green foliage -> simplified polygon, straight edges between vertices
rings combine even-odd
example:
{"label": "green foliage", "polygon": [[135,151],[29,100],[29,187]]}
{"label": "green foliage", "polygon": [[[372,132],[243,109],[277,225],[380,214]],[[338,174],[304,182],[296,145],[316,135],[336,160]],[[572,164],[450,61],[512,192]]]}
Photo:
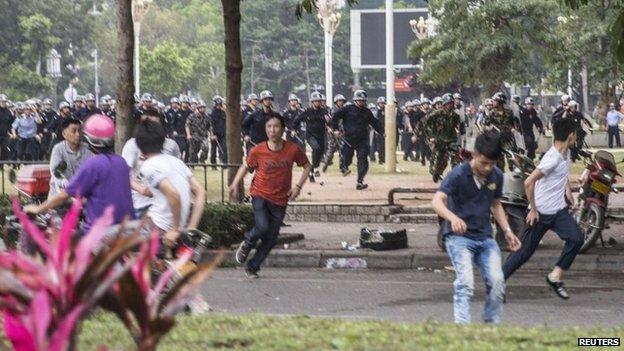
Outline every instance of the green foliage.
{"label": "green foliage", "polygon": [[166,41],[155,46],[153,50],[149,50],[145,49],[141,50],[141,78],[144,91],[149,91],[162,96],[169,96],[176,95],[185,88],[193,72],[193,61],[184,54],[186,50],[177,43],[170,41]]}
{"label": "green foliage", "polygon": [[544,51],[549,48],[554,39],[548,28],[552,19],[547,14],[556,13],[556,5],[553,1],[533,0],[522,1],[506,0],[484,2],[468,0],[430,0],[428,10],[437,18],[436,35],[422,40],[415,40],[408,50],[408,55],[413,58],[424,58],[424,72],[419,79],[437,87],[441,87],[459,82],[465,85],[482,86],[490,93],[499,89],[504,81],[517,83],[534,84],[539,83],[539,74],[535,74],[536,62],[540,62]]}
{"label": "green foliage", "polygon": [[198,229],[212,236],[214,241],[213,246],[220,247],[228,246],[239,243],[243,240],[244,233],[248,230],[252,228],[254,222],[253,211],[251,206],[243,204],[215,203],[208,203],[205,207],[203,216],[198,227]]}
{"label": "green foliage", "polygon": [[50,49],[60,42],[60,39],[52,34],[52,23],[49,18],[38,13],[30,16],[19,17],[19,26],[24,35],[25,42],[22,45],[22,57],[28,62],[40,63],[42,59],[47,55]]}
{"label": "green foliage", "polygon": [[[46,77],[38,75],[34,70],[30,69],[23,65],[18,63],[13,63],[3,67],[0,65],[0,86],[8,88],[1,91],[15,101],[25,100],[42,92],[49,92],[52,86],[50,80]],[[0,63],[7,62],[0,58]]]}
{"label": "green foliage", "polygon": [[[600,336],[606,335],[613,336],[622,335],[624,331],[621,327],[611,328],[570,328],[497,326],[478,324],[468,326],[434,323],[396,323],[384,321],[358,321],[329,318],[312,318],[305,316],[286,317],[255,315],[236,316],[220,314],[207,316],[190,317],[182,316],[177,319],[177,326],[161,343],[159,349],[163,351],[225,349],[248,350],[404,350],[442,350],[446,351],[483,350],[569,350],[577,348],[577,337]],[[98,313],[84,323],[78,345],[78,350],[94,350],[104,343],[114,349],[131,349],[133,344],[123,326],[109,314]]]}

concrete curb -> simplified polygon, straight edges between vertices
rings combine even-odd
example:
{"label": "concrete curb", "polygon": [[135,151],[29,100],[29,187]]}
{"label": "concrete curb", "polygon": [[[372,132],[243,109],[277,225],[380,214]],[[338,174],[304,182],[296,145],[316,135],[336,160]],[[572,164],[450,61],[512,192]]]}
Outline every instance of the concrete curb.
{"label": "concrete curb", "polygon": [[[433,251],[417,250],[412,249],[383,252],[360,250],[356,251],[336,250],[309,250],[287,249],[277,249],[272,251],[264,264],[270,267],[293,268],[325,268],[329,259],[359,259],[366,262],[366,268],[371,269],[442,269],[452,265],[447,254],[438,250]],[[594,273],[617,272],[624,273],[624,253],[618,254],[598,254],[578,255],[571,270]],[[542,251],[538,250],[522,269],[533,270],[546,270],[551,268],[559,256],[559,251],[554,250]],[[222,266],[238,266],[234,258],[234,251],[228,251]],[[214,255],[216,251],[209,251],[204,258],[208,260]],[[503,261],[507,254],[503,253]]]}

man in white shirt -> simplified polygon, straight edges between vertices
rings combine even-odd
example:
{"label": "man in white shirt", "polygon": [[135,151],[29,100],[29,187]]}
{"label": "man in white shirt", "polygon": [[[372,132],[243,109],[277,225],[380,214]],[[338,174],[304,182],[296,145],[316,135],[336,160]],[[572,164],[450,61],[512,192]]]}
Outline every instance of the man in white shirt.
{"label": "man in white shirt", "polygon": [[[148,185],[141,181],[136,177],[145,159],[145,157],[138,148],[135,138],[131,138],[125,144],[122,151],[122,156],[130,168],[130,172],[133,204],[136,218],[142,218],[148,208],[152,203],[152,195]],[[162,153],[181,159],[181,153],[177,144],[173,139],[165,138],[162,148]],[[162,126],[161,115],[157,110],[142,110],[140,121],[150,121],[154,123],[160,123]]]}
{"label": "man in white shirt", "polygon": [[[151,205],[146,214],[163,234],[162,242],[167,246],[174,247],[182,229],[196,229],[202,215],[205,202],[205,191],[193,176],[191,170],[178,158],[160,152],[165,138],[164,128],[160,124],[149,121],[143,121],[137,125],[135,132],[136,144],[146,159],[141,167],[138,175],[139,179],[149,186],[149,191],[153,196]],[[193,200],[191,195],[195,195]]]}
{"label": "man in white shirt", "polygon": [[570,213],[566,201],[566,197],[570,204],[575,204],[568,178],[571,161],[570,154],[570,149],[575,146],[576,141],[575,122],[570,118],[562,118],[553,124],[554,143],[550,150],[545,154],[537,167],[525,181],[526,193],[531,206],[526,221],[530,226],[525,233],[522,244],[521,249],[510,254],[503,266],[504,275],[506,280],[531,257],[545,233],[549,230],[553,230],[565,243],[561,255],[554,268],[546,277],[547,282],[561,299],[568,299],[569,295],[561,279],[563,272],[569,269],[583,244],[584,236],[581,230]]}

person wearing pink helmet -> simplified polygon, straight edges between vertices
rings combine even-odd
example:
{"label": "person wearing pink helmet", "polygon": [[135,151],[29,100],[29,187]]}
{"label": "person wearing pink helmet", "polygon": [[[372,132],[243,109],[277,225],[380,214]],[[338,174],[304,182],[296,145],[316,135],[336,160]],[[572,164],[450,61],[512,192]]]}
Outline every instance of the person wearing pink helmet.
{"label": "person wearing pink helmet", "polygon": [[112,206],[114,212],[113,217],[113,224],[121,223],[125,219],[135,219],[130,187],[129,168],[124,159],[120,156],[114,153],[114,143],[115,129],[114,122],[104,114],[94,114],[87,118],[83,126],[83,134],[88,145],[94,156],[85,161],[76,174],[69,182],[67,187],[41,205],[30,205],[23,208],[26,212],[36,214],[52,209],[64,204],[72,197],[80,197],[86,200],[86,217],[82,232],[87,232],[95,220],[103,215],[105,209]]}

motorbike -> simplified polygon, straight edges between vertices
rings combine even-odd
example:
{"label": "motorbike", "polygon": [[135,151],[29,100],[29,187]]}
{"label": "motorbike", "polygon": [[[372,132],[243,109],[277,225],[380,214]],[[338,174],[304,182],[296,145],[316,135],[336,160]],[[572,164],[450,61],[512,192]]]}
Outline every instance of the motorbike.
{"label": "motorbike", "polygon": [[617,169],[617,164],[612,154],[606,151],[601,150],[593,153],[581,149],[578,154],[583,158],[586,167],[579,179],[580,187],[578,198],[578,204],[574,211],[574,218],[582,230],[584,235],[584,242],[579,253],[584,253],[596,244],[596,240],[600,239],[603,248],[605,245],[602,233],[607,225],[606,221],[607,217],[606,212],[608,207],[609,197],[610,193],[619,193],[614,185],[618,176],[621,176]]}
{"label": "motorbike", "polygon": [[[517,235],[521,242],[523,238],[527,227],[526,220],[526,216],[529,204],[525,189],[524,182],[535,169],[535,165],[531,159],[520,153],[509,150],[505,150],[505,156],[507,163],[511,165],[511,169],[504,173],[504,179],[501,202],[507,217],[509,225],[513,233]],[[495,238],[501,250],[507,250],[507,243],[505,237],[505,231],[496,223],[496,233]]]}
{"label": "motorbike", "polygon": [[[18,174],[12,171],[9,175],[10,181],[15,185],[20,201],[23,205],[43,203],[47,198],[50,187],[50,170],[48,165],[27,165],[20,168]],[[158,256],[159,260],[166,261],[171,260],[187,252],[191,251],[191,262],[198,263],[213,241],[210,235],[196,229],[183,230],[173,248],[170,249],[161,244]],[[8,215],[6,219],[5,235],[4,239],[7,249],[17,249],[25,254],[45,256],[37,248],[36,244],[24,232],[23,227],[15,215]],[[37,215],[29,215],[30,219],[42,232],[46,233],[53,227],[58,229],[66,209],[62,209],[58,211],[53,210]],[[137,220],[131,222],[124,226],[116,225],[108,229],[103,243],[113,236],[133,233],[141,221]],[[57,178],[64,179],[63,175],[68,165],[63,161],[56,166],[53,172]],[[145,234],[149,234],[149,230],[144,230]]]}

